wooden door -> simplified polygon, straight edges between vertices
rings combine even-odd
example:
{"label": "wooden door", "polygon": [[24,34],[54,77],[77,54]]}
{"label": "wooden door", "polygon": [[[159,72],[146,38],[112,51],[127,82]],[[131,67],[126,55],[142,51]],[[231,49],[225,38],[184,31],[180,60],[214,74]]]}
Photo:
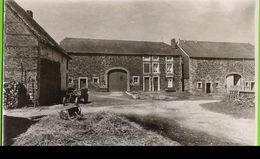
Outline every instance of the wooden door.
{"label": "wooden door", "polygon": [[144,91],[150,91],[150,87],[149,89],[150,85],[150,78],[148,77],[144,77]]}
{"label": "wooden door", "polygon": [[153,80],[153,87],[154,89],[152,90],[157,91],[159,90],[159,78],[158,77],[154,77]]}
{"label": "wooden door", "polygon": [[108,77],[108,87],[110,92],[122,92],[127,90],[127,73],[125,71],[121,70],[112,70],[114,71],[110,71]]}

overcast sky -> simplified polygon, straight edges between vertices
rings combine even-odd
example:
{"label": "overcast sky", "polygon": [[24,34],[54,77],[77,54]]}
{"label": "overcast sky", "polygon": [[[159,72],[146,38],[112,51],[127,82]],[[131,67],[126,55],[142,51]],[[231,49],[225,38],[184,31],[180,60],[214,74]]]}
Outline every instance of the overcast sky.
{"label": "overcast sky", "polygon": [[163,41],[167,43],[173,38],[186,40],[215,41],[237,42],[254,43],[255,27],[255,0],[152,0],[122,0],[118,1],[114,0],[97,0],[93,1],[89,0],[15,0],[25,9],[33,10],[35,19],[58,43],[66,37],[109,39],[128,40]]}

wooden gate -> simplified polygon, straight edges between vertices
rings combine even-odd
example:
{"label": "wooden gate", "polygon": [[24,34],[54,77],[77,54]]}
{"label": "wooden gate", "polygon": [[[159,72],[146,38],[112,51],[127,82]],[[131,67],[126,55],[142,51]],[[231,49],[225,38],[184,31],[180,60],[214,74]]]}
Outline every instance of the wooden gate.
{"label": "wooden gate", "polygon": [[113,70],[108,73],[108,87],[110,92],[122,92],[127,90],[127,73],[125,71],[121,70]]}

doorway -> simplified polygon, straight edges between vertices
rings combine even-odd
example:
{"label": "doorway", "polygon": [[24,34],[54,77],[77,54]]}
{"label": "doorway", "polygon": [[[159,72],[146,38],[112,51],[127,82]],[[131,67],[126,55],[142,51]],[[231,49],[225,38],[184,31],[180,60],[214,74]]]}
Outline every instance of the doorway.
{"label": "doorway", "polygon": [[206,83],[206,93],[211,93],[211,83]]}

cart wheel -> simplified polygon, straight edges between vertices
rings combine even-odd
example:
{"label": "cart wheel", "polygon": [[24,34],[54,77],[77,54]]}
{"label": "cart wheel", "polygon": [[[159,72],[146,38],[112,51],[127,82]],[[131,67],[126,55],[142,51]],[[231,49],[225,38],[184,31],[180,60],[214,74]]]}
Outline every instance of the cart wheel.
{"label": "cart wheel", "polygon": [[78,105],[78,97],[76,97],[75,100],[75,104]]}
{"label": "cart wheel", "polygon": [[66,97],[63,97],[63,98],[62,102],[65,107],[66,100]]}

